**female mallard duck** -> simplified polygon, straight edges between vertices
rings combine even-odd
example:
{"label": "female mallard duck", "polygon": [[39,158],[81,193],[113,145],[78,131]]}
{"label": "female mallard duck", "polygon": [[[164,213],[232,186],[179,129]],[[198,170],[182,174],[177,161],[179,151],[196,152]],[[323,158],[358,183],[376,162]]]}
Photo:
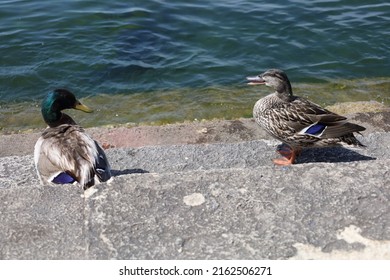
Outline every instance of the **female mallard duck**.
{"label": "female mallard duck", "polygon": [[51,183],[60,184],[73,183],[77,182],[85,189],[95,184],[95,180],[102,182],[109,180],[111,176],[110,166],[103,150],[90,136],[86,134],[83,128],[77,125],[71,117],[61,111],[65,109],[75,109],[87,112],[93,111],[78,101],[72,93],[64,89],[57,89],[47,95],[43,101],[41,110],[44,120],[49,126],[42,134],[35,145],[34,156],[34,160],[38,175],[42,184]]}
{"label": "female mallard duck", "polygon": [[293,95],[291,85],[287,76],[283,71],[276,69],[271,69],[256,77],[248,77],[248,84],[253,85],[259,85],[264,84],[275,89],[275,92],[257,101],[253,110],[253,115],[256,122],[264,129],[274,137],[278,139],[287,145],[290,149],[278,151],[285,158],[279,159],[275,159],[273,162],[279,165],[288,165],[293,163],[303,147],[315,147],[336,146],[346,144],[356,146],[365,147],[355,137],[353,133],[365,130],[364,127],[348,122],[346,117],[341,116],[327,110],[305,99]]}

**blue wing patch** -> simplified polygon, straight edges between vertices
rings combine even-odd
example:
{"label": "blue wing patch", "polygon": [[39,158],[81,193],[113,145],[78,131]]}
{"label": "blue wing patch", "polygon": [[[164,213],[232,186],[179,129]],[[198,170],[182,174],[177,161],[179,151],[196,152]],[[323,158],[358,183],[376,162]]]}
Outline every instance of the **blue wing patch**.
{"label": "blue wing patch", "polygon": [[307,134],[318,136],[321,135],[326,128],[327,126],[323,124],[319,123],[318,123],[309,127],[305,132]]}
{"label": "blue wing patch", "polygon": [[75,182],[76,180],[71,176],[65,172],[63,172],[59,174],[52,180],[53,183],[60,184],[70,184]]}

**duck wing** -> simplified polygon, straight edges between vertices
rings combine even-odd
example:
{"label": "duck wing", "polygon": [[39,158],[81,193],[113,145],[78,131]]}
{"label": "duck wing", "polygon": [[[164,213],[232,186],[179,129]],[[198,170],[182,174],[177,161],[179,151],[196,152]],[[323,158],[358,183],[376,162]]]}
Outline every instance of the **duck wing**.
{"label": "duck wing", "polygon": [[346,117],[334,113],[321,107],[320,106],[305,99],[296,97],[296,99],[280,108],[281,114],[289,127],[295,130],[296,133],[301,134],[306,134],[323,138],[334,138],[343,136],[351,133],[365,130],[365,128],[361,126],[348,122]]}
{"label": "duck wing", "polygon": [[66,173],[82,185],[87,186],[93,185],[94,174],[100,179],[110,177],[110,171],[108,162],[104,152],[91,137],[84,132],[84,129],[77,125],[64,124],[56,127],[50,127],[45,130],[35,146],[35,161],[38,173],[43,181],[52,182],[59,174]]}
{"label": "duck wing", "polygon": [[97,152],[97,156],[95,159],[95,163],[94,168],[95,174],[101,182],[105,182],[109,180],[111,177],[111,171],[109,163],[104,151],[96,141],[94,141]]}

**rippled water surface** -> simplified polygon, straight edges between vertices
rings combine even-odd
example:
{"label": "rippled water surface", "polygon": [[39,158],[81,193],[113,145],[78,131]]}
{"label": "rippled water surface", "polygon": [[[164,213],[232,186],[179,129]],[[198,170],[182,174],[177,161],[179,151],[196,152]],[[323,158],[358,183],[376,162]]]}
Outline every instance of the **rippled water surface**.
{"label": "rippled water surface", "polygon": [[376,100],[389,104],[390,55],[390,4],[386,1],[325,1],[307,0],[285,1],[251,1],[247,0],[195,1],[162,0],[140,1],[100,1],[2,0],[0,4],[0,128],[5,129],[25,129],[43,126],[39,112],[39,101],[53,88],[66,87],[105,114],[86,115],[88,122],[98,124],[133,122],[154,122],[158,123],[205,118],[248,116],[255,100],[270,90],[245,87],[245,77],[272,68],[285,69],[298,93],[324,105],[339,101]]}

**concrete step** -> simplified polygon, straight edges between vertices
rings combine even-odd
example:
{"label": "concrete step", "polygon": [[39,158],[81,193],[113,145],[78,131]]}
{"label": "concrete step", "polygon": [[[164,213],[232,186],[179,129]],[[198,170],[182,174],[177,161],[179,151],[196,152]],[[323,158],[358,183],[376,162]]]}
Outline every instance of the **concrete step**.
{"label": "concrete step", "polygon": [[[153,146],[138,148],[114,149],[109,151],[108,154],[112,164],[112,168],[120,172],[133,171],[160,173],[182,171],[220,169],[237,168],[254,168],[262,166],[273,166],[272,159],[279,156],[275,151],[280,142],[273,140],[265,140],[248,141],[235,143],[229,143],[176,145],[162,146]],[[390,142],[390,134],[386,133],[374,133],[363,138],[357,137],[369,146],[364,149],[348,149],[340,147],[335,148],[315,149],[308,149],[304,151],[297,161],[298,164],[313,162],[347,162],[380,159],[384,159],[390,157],[390,152],[387,148]]]}
{"label": "concrete step", "polygon": [[335,148],[306,150],[295,165],[287,167],[273,166],[271,159],[276,156],[274,151],[279,142],[272,140],[261,140],[227,143],[149,146],[137,148],[119,148],[107,150],[114,174],[111,182],[98,185],[85,192],[78,186],[41,186],[35,173],[32,155],[0,157],[0,222],[0,259],[260,259],[287,259],[291,258],[312,259],[352,258],[359,259],[390,259],[390,163],[389,154],[390,134],[385,132],[372,132],[359,139],[367,145],[366,149],[354,150]]}
{"label": "concrete step", "polygon": [[[273,166],[272,159],[278,156],[275,152],[278,142],[274,140],[261,140],[232,143],[198,144],[180,145],[150,146],[138,148],[123,148],[106,150],[112,167],[114,176],[133,173],[146,173],[189,172],[196,170],[204,170],[238,168],[255,168],[265,166]],[[372,161],[390,158],[390,133],[372,133],[359,139],[368,146],[364,149],[347,149],[343,147],[319,149],[306,149],[298,159],[297,164],[325,162],[334,162]],[[26,156],[0,157],[0,188],[5,188],[10,186],[33,185],[38,182],[33,163],[32,155]]]}
{"label": "concrete step", "polygon": [[0,259],[223,259],[356,258],[360,259],[389,258],[390,234],[389,159],[337,163],[308,163],[286,168],[270,166],[260,166],[253,168],[237,168],[182,171],[159,173],[137,173],[116,175],[110,183],[101,184],[84,192],[77,186],[42,186],[35,184],[24,184],[0,189],[0,225]]}

